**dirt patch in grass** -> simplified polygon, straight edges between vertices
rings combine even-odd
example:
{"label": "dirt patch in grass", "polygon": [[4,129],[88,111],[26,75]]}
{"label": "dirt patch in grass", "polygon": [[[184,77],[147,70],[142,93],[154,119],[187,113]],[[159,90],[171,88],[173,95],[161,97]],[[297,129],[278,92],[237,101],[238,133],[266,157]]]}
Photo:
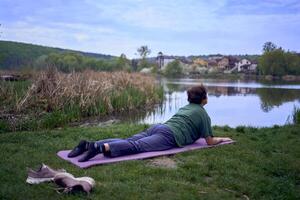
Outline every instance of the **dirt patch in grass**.
{"label": "dirt patch in grass", "polygon": [[149,165],[153,167],[168,168],[172,169],[176,169],[177,167],[177,162],[172,159],[168,157],[167,157],[163,156],[165,157],[160,157],[152,159],[149,161]]}
{"label": "dirt patch in grass", "polygon": [[204,178],[205,182],[209,183],[209,182],[213,181],[213,178],[209,176],[205,176]]}

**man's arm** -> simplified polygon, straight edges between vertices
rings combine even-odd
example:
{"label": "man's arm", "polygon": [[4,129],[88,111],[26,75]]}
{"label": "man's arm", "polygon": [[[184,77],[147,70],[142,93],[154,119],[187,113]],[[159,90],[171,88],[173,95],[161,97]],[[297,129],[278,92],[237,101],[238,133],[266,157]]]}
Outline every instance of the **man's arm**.
{"label": "man's arm", "polygon": [[209,136],[205,138],[206,141],[208,145],[214,145],[218,144],[222,142],[231,141],[232,139],[228,137],[213,137]]}

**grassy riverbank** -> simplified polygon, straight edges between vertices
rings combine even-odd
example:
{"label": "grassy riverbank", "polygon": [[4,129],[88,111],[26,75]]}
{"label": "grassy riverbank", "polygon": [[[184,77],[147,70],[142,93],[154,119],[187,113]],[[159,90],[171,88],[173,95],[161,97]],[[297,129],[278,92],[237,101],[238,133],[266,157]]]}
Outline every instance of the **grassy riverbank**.
{"label": "grassy riverbank", "polygon": [[163,100],[163,89],[155,83],[155,79],[151,76],[147,76],[137,73],[115,72],[101,72],[87,71],[67,74],[61,73],[53,69],[34,74],[35,79],[31,81],[8,82],[0,81],[0,132],[24,130],[36,130],[46,128],[53,128],[63,126],[70,122],[79,121],[83,118],[91,117],[95,116],[102,117],[116,113],[125,112],[132,110],[146,109]]}
{"label": "grassy riverbank", "polygon": [[[63,168],[77,176],[91,176],[96,180],[97,186],[89,197],[91,199],[227,199],[300,199],[300,194],[300,134],[300,129],[299,125],[268,128],[250,128],[240,127],[233,129],[226,127],[214,127],[215,135],[229,136],[236,140],[235,144],[215,148],[183,153],[168,157],[160,158],[160,163],[153,159],[125,162],[95,167],[85,170],[79,169],[57,157],[56,152],[62,149],[72,148],[80,139],[87,139],[94,140],[111,137],[127,137],[148,127],[144,125],[121,124],[106,127],[70,128],[29,132],[13,132],[0,134],[0,150],[2,159],[0,163],[0,174],[2,185],[0,189],[0,199],[81,199],[86,197],[82,194],[70,195],[59,195],[53,189],[54,185],[51,183],[31,186],[26,184],[26,167],[34,167],[43,162],[54,168]],[[172,166],[164,165],[164,162],[173,163]]]}

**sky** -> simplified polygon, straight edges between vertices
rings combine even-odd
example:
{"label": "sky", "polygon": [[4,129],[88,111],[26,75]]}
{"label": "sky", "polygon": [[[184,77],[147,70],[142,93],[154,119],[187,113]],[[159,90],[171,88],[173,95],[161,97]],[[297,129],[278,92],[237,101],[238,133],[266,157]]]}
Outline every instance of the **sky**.
{"label": "sky", "polygon": [[130,58],[138,57],[137,48],[146,44],[151,50],[150,56],[156,56],[160,51],[167,55],[203,55],[220,53],[225,55],[234,54],[262,54],[262,45],[269,40],[285,49],[300,52],[300,0],[186,0],[46,0],[0,0],[0,40],[8,40],[77,50],[118,56],[123,53]]}

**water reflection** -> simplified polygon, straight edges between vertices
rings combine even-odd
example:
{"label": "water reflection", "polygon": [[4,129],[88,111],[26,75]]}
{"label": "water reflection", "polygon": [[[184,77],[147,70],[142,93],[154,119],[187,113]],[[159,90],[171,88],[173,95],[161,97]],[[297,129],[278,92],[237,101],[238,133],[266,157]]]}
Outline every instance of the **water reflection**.
{"label": "water reflection", "polygon": [[208,94],[209,102],[205,107],[211,117],[213,125],[228,125],[234,127],[239,125],[262,126],[272,126],[276,124],[281,125],[285,124],[288,117],[292,112],[294,106],[300,107],[300,83],[287,84],[277,83],[271,84],[269,81],[268,84],[252,81],[240,81],[205,79],[175,79],[171,80],[163,79],[160,82],[164,88],[165,93],[166,93],[164,102],[156,106],[154,109],[141,112],[130,113],[130,121],[152,124],[157,123],[163,123],[176,113],[179,108],[187,104],[186,90],[192,86],[203,83],[208,89]]}
{"label": "water reflection", "polygon": [[269,89],[263,88],[258,88],[256,91],[257,95],[260,97],[261,103],[261,107],[263,111],[268,112],[274,108],[280,106],[286,102],[291,102],[298,101],[299,103],[300,97],[299,99],[300,93],[299,95],[300,90],[294,89],[286,89],[268,88]]}

